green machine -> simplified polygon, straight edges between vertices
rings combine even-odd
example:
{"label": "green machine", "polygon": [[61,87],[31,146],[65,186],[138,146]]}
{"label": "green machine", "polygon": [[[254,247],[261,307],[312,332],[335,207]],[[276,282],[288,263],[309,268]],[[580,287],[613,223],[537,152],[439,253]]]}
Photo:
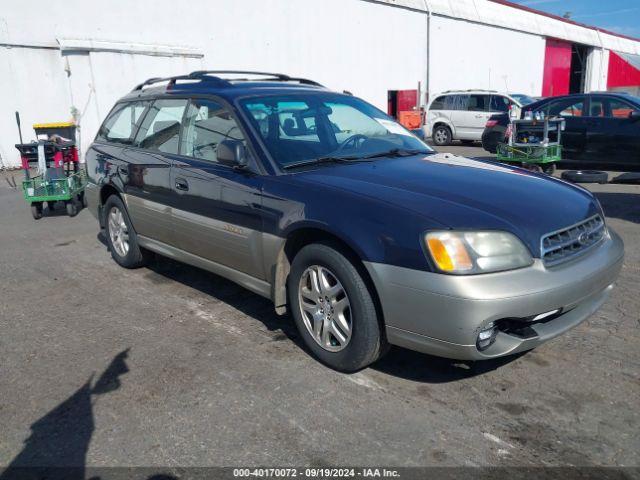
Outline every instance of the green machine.
{"label": "green machine", "polygon": [[[25,199],[31,206],[31,211],[35,220],[40,219],[43,215],[43,209],[46,204],[51,212],[55,208],[56,202],[64,202],[68,216],[75,216],[82,207],[86,207],[86,199],[84,193],[86,182],[86,173],[84,168],[79,164],[78,151],[74,140],[61,137],[60,133],[66,133],[72,129],[75,130],[75,125],[68,123],[46,124],[33,125],[37,134],[45,134],[49,136],[49,140],[40,140],[23,144],[19,116],[16,111],[16,118],[20,134],[20,143],[15,145],[20,152],[25,178],[22,183],[23,195]],[[31,170],[37,167],[38,174],[31,176]]]}
{"label": "green machine", "polygon": [[565,120],[559,117],[552,118],[544,117],[541,112],[536,112],[531,118],[519,119],[511,119],[508,131],[508,137],[507,142],[498,144],[497,151],[497,160],[504,163],[513,164],[535,171],[542,172],[551,175],[555,172],[557,162],[561,161],[562,155],[561,136],[565,126]]}

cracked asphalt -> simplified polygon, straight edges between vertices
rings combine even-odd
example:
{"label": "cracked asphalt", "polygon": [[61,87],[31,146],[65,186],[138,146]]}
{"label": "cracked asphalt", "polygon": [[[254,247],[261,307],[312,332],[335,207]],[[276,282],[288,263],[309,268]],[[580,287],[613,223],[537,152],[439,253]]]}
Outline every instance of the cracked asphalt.
{"label": "cracked asphalt", "polygon": [[[213,274],[160,258],[147,268],[127,272],[112,261],[90,213],[84,209],[75,219],[61,213],[34,221],[19,191],[10,188],[5,177],[21,178],[20,171],[0,177],[0,465],[160,466],[165,467],[206,466],[288,465],[491,466],[518,465],[639,466],[640,455],[640,185],[588,185],[602,202],[610,224],[626,241],[626,258],[618,284],[605,306],[581,326],[531,352],[497,361],[470,363],[441,359],[396,348],[374,366],[353,375],[338,374],[316,362],[304,351],[290,317],[277,317],[269,302]],[[482,149],[450,146],[446,151],[483,156]]]}

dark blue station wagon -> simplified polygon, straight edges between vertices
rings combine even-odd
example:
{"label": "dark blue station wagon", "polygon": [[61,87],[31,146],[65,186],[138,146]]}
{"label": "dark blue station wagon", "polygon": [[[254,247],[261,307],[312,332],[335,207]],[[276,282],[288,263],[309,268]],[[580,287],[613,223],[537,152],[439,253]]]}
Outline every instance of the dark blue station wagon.
{"label": "dark blue station wagon", "polygon": [[623,263],[623,241],[607,226],[599,202],[586,190],[549,177],[490,162],[437,153],[381,111],[354,96],[331,92],[313,81],[276,74],[202,71],[179,77],[147,80],[114,105],[87,154],[87,199],[105,234],[113,259],[125,268],[141,267],[153,252],[217,273],[273,301],[278,314],[290,311],[309,350],[325,364],[343,371],[356,371],[376,361],[391,344],[446,357],[476,360],[493,358],[528,350],[572,328],[593,314],[606,299]]}

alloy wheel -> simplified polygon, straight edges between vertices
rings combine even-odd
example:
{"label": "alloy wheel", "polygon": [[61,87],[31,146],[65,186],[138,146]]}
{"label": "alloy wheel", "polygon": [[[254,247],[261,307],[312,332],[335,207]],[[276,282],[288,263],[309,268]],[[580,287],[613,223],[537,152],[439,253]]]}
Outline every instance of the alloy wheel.
{"label": "alloy wheel", "polygon": [[337,352],[345,349],[351,338],[352,330],[351,306],[346,291],[336,276],[326,267],[314,265],[307,268],[301,277],[298,290],[299,305],[304,323],[309,333],[316,342],[324,349],[331,352]]}
{"label": "alloy wheel", "polygon": [[435,133],[435,139],[437,143],[441,144],[447,142],[448,138],[447,132],[443,129],[437,129]]}
{"label": "alloy wheel", "polygon": [[122,212],[119,208],[114,206],[111,209],[108,216],[108,220],[109,232],[111,243],[117,254],[121,257],[125,257],[129,251],[129,234],[127,225],[124,219],[124,216]]}

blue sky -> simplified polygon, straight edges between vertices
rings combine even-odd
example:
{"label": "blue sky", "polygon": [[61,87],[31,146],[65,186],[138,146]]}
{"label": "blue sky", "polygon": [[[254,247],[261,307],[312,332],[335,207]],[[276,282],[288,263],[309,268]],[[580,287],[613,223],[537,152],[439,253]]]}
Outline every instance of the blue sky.
{"label": "blue sky", "polygon": [[571,12],[571,20],[599,27],[626,35],[640,38],[640,0],[511,0],[516,3],[561,16],[566,12]]}

